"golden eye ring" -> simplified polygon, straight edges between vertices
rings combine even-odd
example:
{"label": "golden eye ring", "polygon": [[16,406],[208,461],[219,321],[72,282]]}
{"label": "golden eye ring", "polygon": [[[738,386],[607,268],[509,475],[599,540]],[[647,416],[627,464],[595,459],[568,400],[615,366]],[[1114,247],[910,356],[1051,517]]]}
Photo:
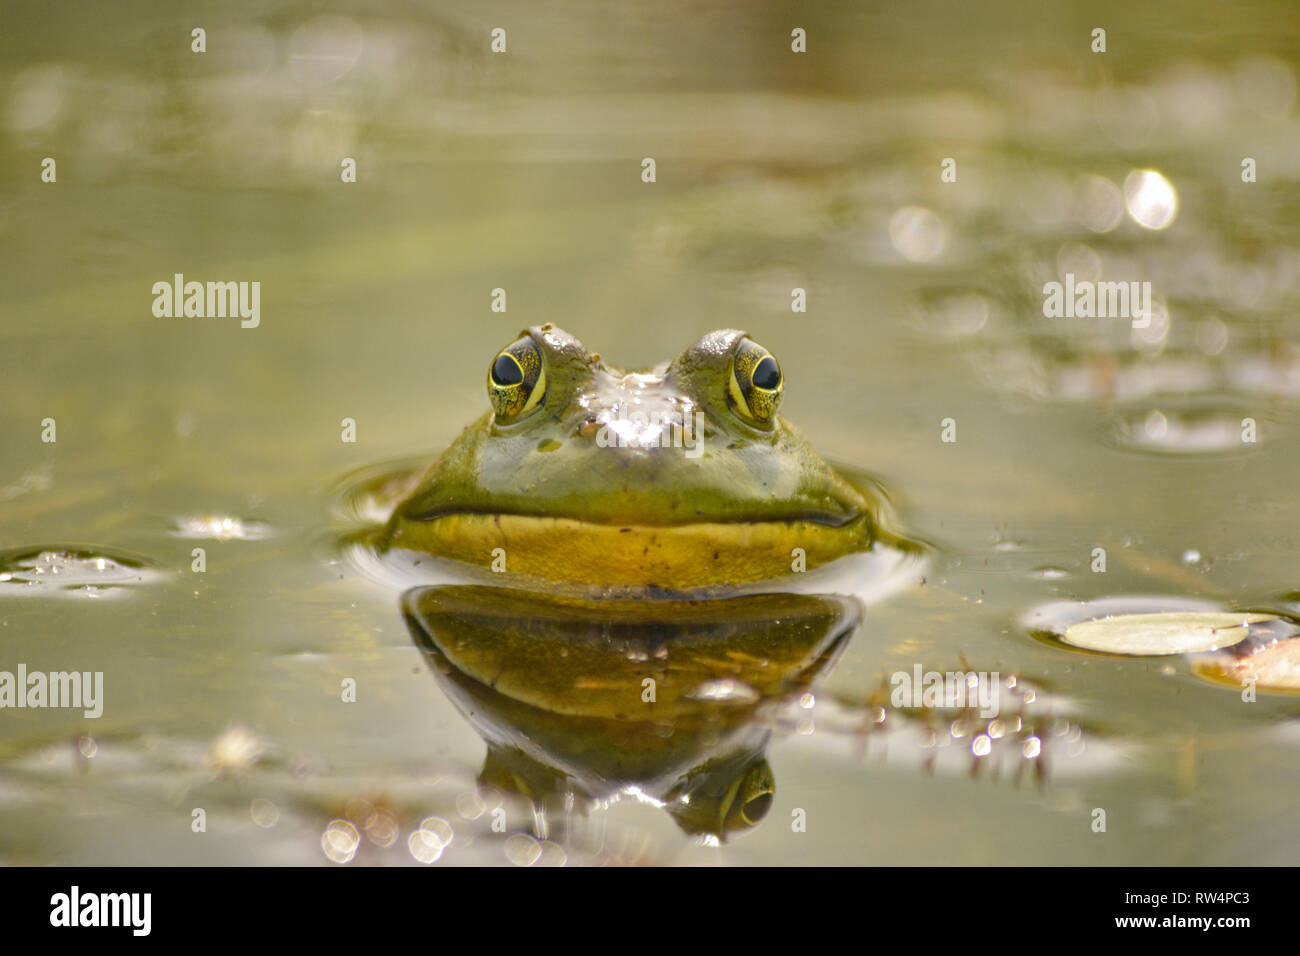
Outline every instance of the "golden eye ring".
{"label": "golden eye ring", "polygon": [[738,342],[732,356],[729,384],[729,397],[734,410],[752,424],[767,426],[772,422],[783,394],[784,378],[778,362],[766,349],[746,337]]}
{"label": "golden eye ring", "polygon": [[525,335],[498,353],[488,370],[487,386],[496,421],[501,424],[513,423],[537,408],[545,395],[546,385],[545,363],[541,352],[531,336]]}

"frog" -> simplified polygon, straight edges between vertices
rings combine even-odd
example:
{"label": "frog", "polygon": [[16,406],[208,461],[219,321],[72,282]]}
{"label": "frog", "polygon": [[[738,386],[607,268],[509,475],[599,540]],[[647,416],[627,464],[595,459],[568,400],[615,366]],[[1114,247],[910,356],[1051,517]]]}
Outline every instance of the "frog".
{"label": "frog", "polygon": [[852,484],[828,464],[779,410],[787,383],[778,359],[742,329],[711,330],[666,363],[631,372],[607,363],[564,330],[548,323],[524,329],[491,359],[485,380],[491,409],[471,424],[426,469],[416,472],[379,536],[381,550],[401,549],[499,572],[539,589],[571,587],[641,594],[717,593],[789,576],[900,540],[882,521],[884,499],[865,483]]}

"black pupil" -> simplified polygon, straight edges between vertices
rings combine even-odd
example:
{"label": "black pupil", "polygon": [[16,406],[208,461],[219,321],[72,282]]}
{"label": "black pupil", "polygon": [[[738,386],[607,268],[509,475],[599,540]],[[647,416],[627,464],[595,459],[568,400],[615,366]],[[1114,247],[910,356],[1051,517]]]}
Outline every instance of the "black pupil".
{"label": "black pupil", "polygon": [[520,383],[523,377],[521,368],[513,358],[507,355],[499,355],[495,361],[492,370],[492,378],[495,383],[502,386],[508,386]]}
{"label": "black pupil", "polygon": [[750,821],[756,823],[764,817],[770,807],[772,800],[772,794],[761,794],[749,800],[744,806],[743,814]]}
{"label": "black pupil", "polygon": [[780,381],[780,371],[773,357],[767,356],[762,359],[755,368],[752,378],[753,384],[760,388],[771,390],[776,389]]}

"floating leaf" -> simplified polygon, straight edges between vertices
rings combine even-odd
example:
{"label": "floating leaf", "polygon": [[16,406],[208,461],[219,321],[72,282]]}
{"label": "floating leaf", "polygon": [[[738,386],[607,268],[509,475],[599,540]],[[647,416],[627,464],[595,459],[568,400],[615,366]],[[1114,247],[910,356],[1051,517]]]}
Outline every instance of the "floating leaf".
{"label": "floating leaf", "polygon": [[1062,637],[1065,642],[1080,648],[1116,654],[1153,656],[1211,651],[1237,644],[1247,636],[1250,625],[1278,619],[1274,615],[1218,612],[1169,612],[1120,615],[1081,622],[1069,627]]}

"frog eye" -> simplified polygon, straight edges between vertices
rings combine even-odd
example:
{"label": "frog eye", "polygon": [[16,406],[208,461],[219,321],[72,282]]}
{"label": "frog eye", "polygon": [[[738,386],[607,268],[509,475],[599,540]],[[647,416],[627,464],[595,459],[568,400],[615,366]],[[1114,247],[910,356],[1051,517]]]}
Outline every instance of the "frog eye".
{"label": "frog eye", "polygon": [[513,422],[538,406],[544,396],[546,388],[546,375],[542,355],[532,337],[525,335],[504,349],[497,355],[489,369],[487,381],[489,395],[497,421],[503,424]]}
{"label": "frog eye", "polygon": [[766,815],[771,806],[773,794],[769,792],[757,794],[751,797],[742,804],[739,811],[740,820],[745,824],[751,826],[757,825]]}
{"label": "frog eye", "polygon": [[727,815],[726,825],[730,828],[747,828],[755,826],[765,817],[771,806],[775,791],[775,784],[769,764],[764,760],[748,770],[740,780]]}
{"label": "frog eye", "polygon": [[773,418],[783,393],[783,376],[778,362],[766,349],[746,337],[739,340],[733,353],[729,386],[729,396],[736,411],[743,417],[755,423],[767,425]]}

